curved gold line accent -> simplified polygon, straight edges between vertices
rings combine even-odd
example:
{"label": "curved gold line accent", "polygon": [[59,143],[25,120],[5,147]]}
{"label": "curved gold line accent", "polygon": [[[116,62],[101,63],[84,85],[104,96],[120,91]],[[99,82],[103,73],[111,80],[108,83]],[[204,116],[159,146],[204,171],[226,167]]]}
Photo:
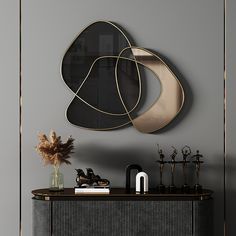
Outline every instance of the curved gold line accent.
{"label": "curved gold line accent", "polygon": [[[124,57],[118,56],[105,56],[95,59],[98,60],[101,58],[109,57],[112,58],[116,58],[118,59],[116,63],[115,72],[115,76],[118,93],[121,100],[123,106],[127,113],[123,113],[129,116],[130,122],[125,123],[119,126],[107,128],[98,129],[82,127],[82,128],[93,130],[101,130],[99,131],[106,130],[110,130],[122,127],[132,122],[136,129],[142,132],[147,133],[141,130],[140,130],[135,121],[137,121],[138,117],[134,119],[130,116],[130,112],[128,111],[126,106],[123,100],[120,92],[118,79],[117,72],[117,67],[118,61],[119,59],[123,59],[135,62],[135,61],[139,64],[146,67],[148,69],[152,71],[157,77],[160,81],[160,79],[157,74],[152,68],[148,66],[143,62],[136,60]],[[182,87],[178,80],[175,76],[174,74],[162,59],[153,53],[145,49],[138,47],[134,47],[133,45],[132,49],[137,49],[150,53],[155,59],[155,57],[163,63],[178,83],[182,90],[183,94],[183,99],[181,100],[184,100],[184,92]],[[153,132],[165,126],[174,119],[181,109],[183,104],[183,101],[181,105],[181,106],[176,114],[167,122],[161,125],[160,126],[159,128],[152,131],[147,132],[148,133]],[[80,97],[76,94],[75,94],[78,99],[79,99],[92,108],[100,112],[100,110],[85,101]],[[152,106],[144,113],[141,116],[145,114],[157,103],[161,96],[161,94],[156,100]],[[161,93],[163,90],[163,85],[161,81]],[[121,53],[126,50],[130,48],[128,47],[123,49]],[[72,122],[71,124],[78,127],[82,126],[74,125]],[[156,116],[157,120],[160,118]],[[102,112],[105,113],[106,115],[106,112]]]}
{"label": "curved gold line accent", "polygon": [[[92,64],[84,80],[78,89],[75,93],[67,86],[74,96],[66,110],[66,117],[69,122],[74,126],[92,130],[110,130],[122,127],[132,122],[135,128],[141,132],[145,133],[149,133],[153,132],[162,128],[172,121],[177,115],[180,111],[183,105],[184,101],[184,91],[181,84],[178,80],[175,75],[167,65],[160,57],[149,51],[143,48],[139,47],[131,46],[130,42],[126,36],[121,29],[114,24],[108,21],[97,21],[92,23],[86,27],[77,35],[75,39],[85,30],[90,26],[96,23],[100,22],[104,22],[109,24],[113,26],[120,31],[127,41],[130,47],[125,48],[120,52],[118,56],[105,56],[97,58],[95,60]],[[116,62],[115,71],[115,77],[117,89],[121,102],[125,109],[126,113],[119,114],[103,111],[93,106],[84,100],[77,94],[83,85],[86,81],[94,65],[99,59],[108,57],[113,58],[117,58]],[[91,108],[108,115],[119,116],[124,115],[128,115],[130,121],[118,126],[106,128],[98,129],[83,127],[75,125],[68,120],[67,115],[67,111],[70,105],[76,96],[78,98],[83,102]],[[139,82],[139,96],[137,102],[133,108],[129,112],[123,100],[121,95],[118,80],[117,71],[118,61],[121,59],[129,60],[135,62],[138,74]],[[147,111],[137,117],[133,119],[130,114],[137,106],[141,98],[141,90],[142,92],[141,79],[138,64],[140,64],[151,70],[157,77],[160,81],[162,86],[161,93],[159,97]],[[128,49],[131,49],[134,55],[134,59],[123,57],[121,56],[123,52]],[[179,93],[179,101],[177,101],[177,107],[175,103],[175,108],[171,107],[176,101],[176,96],[172,94],[168,94],[168,89],[175,87],[175,88],[170,90],[170,91]],[[70,48],[74,41],[70,45],[67,50]],[[61,65],[61,71],[62,69],[62,63]],[[62,76],[62,70],[61,72],[61,78]],[[64,83],[67,85],[64,80],[63,78]],[[63,61],[61,59],[61,64]]]}
{"label": "curved gold line accent", "polygon": [[[160,57],[144,48],[138,47],[131,47],[134,55],[138,63],[143,65],[151,70],[156,76],[160,81],[162,86],[161,93],[159,97],[147,111],[137,117],[133,119],[128,111],[126,106],[122,98],[119,87],[117,73],[118,58],[115,69],[115,74],[117,87],[119,96],[124,107],[129,117],[135,128],[141,132],[146,133],[150,133],[158,130],[162,128],[171,122],[177,115],[180,111],[184,103],[184,91],[182,86],[179,81],[175,75],[167,65]],[[121,51],[120,55],[126,50],[129,48],[125,48]],[[180,99],[176,103],[176,98]]]}
{"label": "curved gold line accent", "polygon": [[[92,69],[98,60],[99,61],[100,59],[109,58],[114,58],[118,59],[118,56],[102,56],[97,58],[96,58],[92,64],[85,78],[79,87],[76,92],[71,91],[74,95],[74,97],[76,97],[89,106],[95,110],[96,110],[102,113],[109,115],[118,116],[123,116],[128,114],[126,113],[113,113],[101,110],[102,109],[97,108],[86,101],[78,95],[78,94],[80,90],[83,86],[84,84],[87,80],[90,74]],[[141,79],[139,70],[137,70],[139,81],[139,95],[137,100],[139,103],[141,96]],[[131,61],[136,63],[137,65],[136,60],[135,60],[123,57],[119,57],[122,59]],[[136,102],[135,106],[129,111],[130,113],[137,107],[138,103]]]}
{"label": "curved gold line accent", "polygon": [[[132,123],[132,118],[130,117],[130,113],[132,112],[128,112],[126,109],[127,113],[123,113],[129,117],[130,121],[123,124],[119,126],[114,126],[114,127],[98,129],[94,128],[89,128],[81,126],[75,125],[74,124],[70,122],[73,126],[78,127],[85,129],[93,130],[98,131],[103,131],[115,129],[120,128],[129,124]],[[133,62],[137,62],[137,64],[139,64],[143,66],[145,66],[146,65],[133,59],[119,56],[104,56],[96,59],[96,60],[100,60],[98,59],[108,57],[113,58],[117,58],[128,60]],[[76,97],[82,101],[87,105],[97,111],[100,112],[100,110],[83,100],[78,94],[75,94],[72,90],[72,92]],[[119,86],[117,81],[118,81],[117,75],[116,78],[116,84],[118,92],[118,94],[120,93]],[[123,102],[123,98],[121,101],[123,106],[126,108],[125,104]],[[150,68],[146,68],[149,69],[155,76],[155,74]],[[70,106],[68,106],[65,112],[66,114],[69,107]],[[107,114],[107,113],[102,111],[102,113]],[[124,49],[129,49],[129,47],[128,47]],[[122,95],[118,96],[121,97],[121,96]],[[140,78],[141,80],[141,75]],[[140,88],[141,90],[141,85]],[[159,96],[157,99],[158,100]],[[110,115],[109,113],[108,115]],[[141,81],[140,82],[141,84]]]}
{"label": "curved gold line accent", "polygon": [[[130,61],[135,62],[138,64],[145,66],[145,65],[140,62],[137,62],[137,60],[129,58],[118,56],[102,56],[97,58],[96,58],[92,64],[84,80],[79,87],[76,92],[71,91],[74,96],[73,100],[76,97],[86,104],[87,105],[93,109],[99,112],[109,115],[118,116],[122,116],[127,115],[127,114],[132,112],[136,107],[137,105],[133,106],[135,107],[131,109],[131,110],[124,113],[112,113],[101,110],[92,105],[79,96],[78,94],[80,90],[83,86],[84,84],[87,80],[93,67],[98,60],[105,58],[113,58],[126,60]],[[141,78],[139,70],[138,69],[139,85],[139,95],[141,95]],[[117,86],[117,83],[118,79],[116,78],[117,76],[115,75],[116,84]],[[130,47],[128,47],[124,49],[130,49]],[[155,74],[154,71],[153,73]],[[124,51],[123,49],[122,51]],[[140,98],[139,99],[140,101]]]}
{"label": "curved gold line accent", "polygon": [[[67,120],[72,124],[69,120],[67,116],[67,110],[76,96],[78,98],[87,105],[96,110],[105,114],[110,115],[117,116],[121,116],[128,115],[125,113],[112,113],[101,110],[95,107],[88,103],[80,97],[77,94],[81,88],[83,86],[80,86],[76,92],[76,93],[67,85],[63,78],[62,71],[62,63],[65,56],[66,55],[64,55],[61,61],[60,70],[61,78],[65,84],[67,88],[71,91],[74,96],[71,100],[66,110],[65,115]],[[101,22],[109,24],[116,28],[124,37],[127,41],[129,46],[131,47],[131,44],[129,40],[122,30],[112,22],[103,20],[98,20],[100,21],[96,21],[83,28],[77,35],[69,46],[67,47],[66,51],[66,53],[71,46],[72,46],[73,42],[77,39],[79,35],[89,27],[94,24]],[[141,97],[141,88],[139,88],[139,95],[137,101],[135,105],[131,110],[130,112],[132,112],[137,106],[140,101]],[[94,65],[94,61],[89,70],[89,71],[81,85],[86,81],[88,76],[91,71],[91,67]],[[139,70],[136,62],[135,61],[139,79],[139,86],[141,82],[141,80]],[[115,58],[115,56],[103,56],[106,57],[111,57]],[[95,61],[100,58],[102,58],[104,57],[101,57],[97,58],[96,57]],[[127,58],[122,58],[125,59]]]}
{"label": "curved gold line accent", "polygon": [[[92,128],[76,125],[74,124],[69,121],[68,121],[72,126],[81,128],[82,129],[86,130],[99,131],[110,131],[112,130],[121,128],[133,122],[130,121],[125,123],[118,126],[115,126],[107,128]],[[66,112],[65,115],[66,117]]]}
{"label": "curved gold line accent", "polygon": [[[128,49],[131,49],[131,47],[127,47],[123,49],[118,56],[117,61],[116,59],[115,72],[115,77],[117,89],[121,102],[123,106],[126,111],[126,115],[127,114],[129,118],[133,125],[133,121],[129,111],[128,110],[123,100],[120,90],[118,79],[117,71],[118,63],[121,57],[122,53]],[[141,84],[141,80],[140,83],[140,87],[142,86]]]}
{"label": "curved gold line accent", "polygon": [[[108,128],[100,128],[102,129],[96,128],[90,128],[77,125],[74,124],[70,122],[70,124],[76,127],[79,127],[83,129],[98,131],[107,131],[120,128],[129,124],[132,123],[132,119],[133,118],[129,117],[130,121],[123,124],[119,126],[116,126]],[[77,91],[75,94],[72,90],[72,92],[76,97],[82,101],[87,105],[97,111],[99,112],[101,111],[100,110],[95,107],[94,107],[90,104],[85,101],[77,94],[78,90]],[[119,58],[127,60],[134,62],[136,62],[141,65],[144,66],[146,66],[145,65],[133,59],[128,58],[119,56]],[[97,60],[101,59],[102,58],[111,57],[109,58],[114,58],[118,59],[118,56],[104,56],[96,59]],[[68,110],[69,106],[68,106],[65,112],[65,113],[66,118],[67,110]],[[130,112],[126,113],[123,114],[130,116]],[[140,82],[141,84],[141,77],[139,74]],[[107,113],[102,111],[100,112],[107,114]],[[141,86],[140,84],[140,89],[141,90]],[[138,73],[140,73],[139,71],[138,69]],[[128,49],[129,47],[125,48]],[[84,83],[85,81],[81,82]],[[140,95],[141,93],[141,91],[140,90]],[[73,100],[75,98],[74,96]],[[123,101],[122,99],[121,103]],[[93,66],[94,62],[92,65]],[[116,84],[117,86],[117,81]],[[119,89],[118,92],[119,94]],[[110,115],[109,113],[108,115]]]}

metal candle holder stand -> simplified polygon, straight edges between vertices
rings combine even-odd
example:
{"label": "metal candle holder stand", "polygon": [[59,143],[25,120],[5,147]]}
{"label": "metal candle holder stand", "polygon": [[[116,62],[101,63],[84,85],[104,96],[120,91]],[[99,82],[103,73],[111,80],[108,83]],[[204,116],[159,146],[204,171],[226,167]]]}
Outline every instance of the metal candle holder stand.
{"label": "metal candle holder stand", "polygon": [[196,172],[196,184],[194,186],[195,191],[199,193],[203,192],[202,191],[202,187],[199,183],[200,173],[200,167],[203,162],[204,164],[204,161],[199,160],[204,157],[202,156],[204,155],[200,154],[199,150],[197,150],[195,155],[194,155],[191,157],[196,159],[193,161],[191,161],[195,164]]}
{"label": "metal candle holder stand", "polygon": [[166,187],[165,186],[163,183],[163,174],[164,166],[167,162],[168,164],[168,161],[164,161],[165,155],[163,153],[162,149],[159,148],[159,144],[158,146],[158,150],[159,156],[160,159],[155,162],[158,162],[159,163],[160,175],[160,181],[158,187],[157,187],[159,192],[161,193],[165,192]]}
{"label": "metal candle holder stand", "polygon": [[168,161],[168,165],[169,163],[171,167],[171,183],[169,187],[169,192],[171,193],[175,193],[177,189],[176,185],[175,187],[174,175],[176,164],[182,163],[180,161],[176,161],[175,159],[177,155],[178,154],[177,149],[172,146],[172,147],[174,150],[172,154],[170,155],[171,159],[171,161]]}
{"label": "metal candle holder stand", "polygon": [[[164,160],[165,156],[163,153],[162,149],[160,149],[158,144],[158,146],[159,160],[155,161],[159,163],[160,176],[159,185],[157,186],[158,192],[162,193],[166,192],[166,187],[163,183],[163,176],[164,166],[166,163],[171,165],[171,183],[168,188],[168,192],[171,193],[176,193],[177,189],[176,185],[175,184],[175,169],[177,164],[182,164],[183,177],[184,181],[184,182],[181,189],[183,193],[189,193],[191,189],[189,185],[188,186],[187,173],[187,167],[190,162],[188,159],[189,159],[191,154],[191,150],[189,146],[185,145],[181,150],[183,159],[180,161],[176,161],[176,157],[178,153],[176,148],[172,146],[173,150],[173,152],[170,156],[171,160],[170,161],[166,161]],[[194,155],[190,158],[194,159],[191,162],[195,164],[196,182],[193,188],[193,191],[200,193],[202,192],[202,187],[199,183],[200,175],[200,168],[202,163],[204,163],[205,162],[200,159],[204,157],[202,156],[204,155],[200,154],[199,150],[197,150],[195,155]]]}
{"label": "metal candle holder stand", "polygon": [[190,161],[188,161],[188,157],[189,157],[191,153],[191,148],[187,145],[183,147],[181,151],[182,153],[183,160],[180,162],[182,163],[183,175],[184,183],[182,187],[182,191],[185,193],[188,193],[190,191],[190,187],[187,182],[188,182],[187,179],[187,175],[186,171],[188,163],[190,163]]}

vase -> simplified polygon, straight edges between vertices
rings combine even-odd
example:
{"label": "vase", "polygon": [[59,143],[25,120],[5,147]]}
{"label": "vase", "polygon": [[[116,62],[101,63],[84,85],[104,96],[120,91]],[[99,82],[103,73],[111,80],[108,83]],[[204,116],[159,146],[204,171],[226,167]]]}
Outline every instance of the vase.
{"label": "vase", "polygon": [[59,165],[53,165],[54,169],[50,176],[50,185],[49,190],[52,191],[63,191],[64,189],[64,180],[63,175],[59,170]]}

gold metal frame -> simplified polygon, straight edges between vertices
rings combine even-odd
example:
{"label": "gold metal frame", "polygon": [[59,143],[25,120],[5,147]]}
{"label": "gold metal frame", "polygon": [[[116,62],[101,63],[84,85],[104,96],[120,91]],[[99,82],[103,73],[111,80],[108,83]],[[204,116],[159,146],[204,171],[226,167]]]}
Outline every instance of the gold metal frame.
{"label": "gold metal frame", "polygon": [[[95,110],[99,111],[100,112],[108,115],[117,116],[123,116],[128,114],[126,113],[113,113],[101,110],[101,109],[95,107],[89,103],[87,102],[82,98],[78,95],[79,92],[82,87],[89,77],[90,73],[91,73],[92,69],[96,63],[97,62],[101,59],[107,58],[111,58],[122,59],[132,61],[136,63],[137,70],[139,82],[139,95],[137,101],[135,105],[129,112],[129,113],[133,111],[137,106],[141,98],[141,79],[139,70],[137,66],[137,64],[138,64],[136,60],[129,59],[124,57],[114,56],[102,56],[95,59],[90,68],[86,76],[83,81],[79,87],[76,92],[74,92],[71,90],[74,95],[74,96],[73,100],[76,97],[86,104],[87,105]],[[72,99],[71,103],[73,101]]]}
{"label": "gold metal frame", "polygon": [[[181,84],[175,75],[163,60],[157,55],[141,47],[132,46],[130,42],[122,30],[114,24],[108,21],[96,21],[86,27],[77,35],[75,39],[85,30],[92,25],[99,22],[103,22],[111,25],[118,29],[128,42],[129,47],[123,48],[118,56],[104,56],[96,58],[90,67],[86,76],[76,92],[74,92],[67,86],[74,95],[74,96],[66,110],[66,119],[70,122],[67,116],[67,111],[70,105],[75,98],[79,99],[92,109],[105,114],[113,116],[122,116],[126,115],[129,117],[130,121],[118,126],[100,129],[88,128],[75,125],[77,127],[79,127],[94,130],[110,130],[119,128],[131,123],[132,123],[135,128],[141,132],[146,133],[151,133],[164,127],[172,121],[179,113],[184,103],[184,91]],[[124,113],[113,113],[102,110],[93,106],[79,96],[78,93],[88,78],[95,63],[104,58],[116,58],[115,73],[115,80],[120,100],[126,112]],[[132,61],[135,63],[137,70],[139,82],[139,93],[137,101],[134,107],[129,111],[123,100],[120,90],[117,72],[117,67],[120,59]],[[161,84],[161,94],[146,112],[134,118],[133,119],[131,114],[140,102],[142,90],[141,78],[138,66],[138,64],[143,66],[152,71]],[[122,57],[122,53],[129,49],[132,51],[134,58]],[[73,41],[67,50],[70,48],[74,41]],[[62,63],[61,65],[61,71],[62,69]]]}
{"label": "gold metal frame", "polygon": [[[78,93],[81,88],[88,78],[93,67],[98,60],[105,58],[118,58],[118,56],[103,56],[96,58],[94,62],[92,64],[86,76],[80,86],[77,90],[76,92],[72,91],[67,85],[64,80],[62,74],[62,63],[65,55],[64,55],[62,60],[61,61],[60,70],[62,79],[65,84],[72,93],[74,96],[70,102],[71,103],[67,106],[69,107],[72,102],[74,99],[76,97],[89,106],[95,110],[108,115],[119,116],[128,115],[125,113],[113,113],[104,111],[95,107],[84,100],[79,96],[78,97]],[[121,29],[113,23],[109,21],[108,21],[98,20],[100,21],[96,21],[90,24],[86,27],[82,29],[82,30],[74,39],[70,45],[66,50],[66,53],[70,47],[71,47],[73,43],[79,36],[81,34],[88,28],[92,25],[101,22],[106,23],[111,25],[114,27],[123,35],[127,42],[130,48],[132,47],[131,43],[127,37]],[[131,112],[136,108],[140,101],[141,97],[141,79],[138,66],[135,60],[138,76],[139,82],[139,95],[137,101],[135,105],[129,112]],[[67,117],[67,114],[66,117],[69,122],[70,122]],[[123,57],[122,59],[128,59]],[[68,108],[66,110],[66,114],[68,109]],[[130,123],[129,121],[127,124]],[[118,128],[121,126],[117,127]]]}

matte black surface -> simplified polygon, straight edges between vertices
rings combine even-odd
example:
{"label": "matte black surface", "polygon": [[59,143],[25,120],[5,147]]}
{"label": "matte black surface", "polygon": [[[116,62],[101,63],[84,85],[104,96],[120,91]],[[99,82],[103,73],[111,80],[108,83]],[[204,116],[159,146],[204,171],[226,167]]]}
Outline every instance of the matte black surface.
{"label": "matte black surface", "polygon": [[132,165],[128,165],[126,168],[126,191],[128,194],[131,190],[131,185],[130,187],[131,181],[131,172],[132,170],[136,170],[136,171],[140,172],[142,171],[142,167],[140,165],[134,164],[130,164]]}
{"label": "matte black surface", "polygon": [[175,236],[190,236],[192,232],[192,222],[191,217],[192,207],[192,203],[188,201],[182,202],[174,202],[170,201],[162,202],[155,201],[147,202],[144,201],[140,202],[127,201],[123,202],[115,201],[88,201],[78,202],[65,201],[61,202],[53,202],[53,233],[57,236],[137,236]]}
{"label": "matte black surface", "polygon": [[194,201],[193,204],[193,228],[194,236],[201,236],[210,235],[214,235],[213,230],[213,215],[214,217],[213,208],[213,200],[211,199],[207,200],[201,201]]}
{"label": "matte black surface", "polygon": [[85,200],[77,201],[49,201],[33,200],[34,207],[33,212],[34,221],[33,228],[33,236],[46,236],[50,235],[59,236],[158,236],[213,236],[212,229],[212,213],[213,201],[211,199],[200,201],[102,201],[89,201]]}

